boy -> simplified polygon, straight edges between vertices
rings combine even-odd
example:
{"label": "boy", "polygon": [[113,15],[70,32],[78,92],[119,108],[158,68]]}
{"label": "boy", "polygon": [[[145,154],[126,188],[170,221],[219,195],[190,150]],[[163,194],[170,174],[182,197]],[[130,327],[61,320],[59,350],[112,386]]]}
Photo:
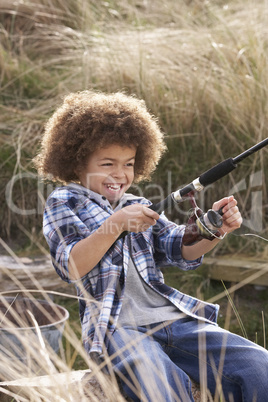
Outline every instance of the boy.
{"label": "boy", "polygon": [[[155,401],[193,401],[190,378],[208,388],[213,395],[221,393],[227,401],[264,401],[268,390],[268,351],[217,326],[218,306],[200,301],[165,285],[160,267],[174,265],[184,270],[195,269],[200,265],[203,255],[212,249],[220,240],[203,240],[191,246],[182,245],[184,226],[175,224],[148,208],[150,202],[142,197],[136,197],[126,192],[132,184],[149,178],[165,149],[163,137],[155,119],[147,112],[144,102],[121,93],[104,94],[85,91],[68,95],[47,124],[40,153],[35,160],[39,173],[67,184],[55,190],[48,198],[44,215],[44,234],[47,240],[55,269],[63,280],[75,283],[78,291],[83,342],[86,349],[93,358],[100,361],[109,356],[114,371],[120,379],[125,392],[132,400]],[[241,225],[242,219],[235,200],[232,195],[213,204],[214,211],[223,208],[223,219],[222,234],[231,232]],[[124,231],[131,232],[124,237],[120,237]]]}

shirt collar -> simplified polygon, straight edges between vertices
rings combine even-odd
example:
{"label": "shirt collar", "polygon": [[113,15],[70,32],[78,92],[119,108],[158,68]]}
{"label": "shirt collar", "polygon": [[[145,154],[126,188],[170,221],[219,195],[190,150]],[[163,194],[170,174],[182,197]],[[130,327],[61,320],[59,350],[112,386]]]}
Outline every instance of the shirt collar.
{"label": "shirt collar", "polygon": [[[88,197],[99,204],[107,207],[113,209],[110,203],[107,199],[107,198],[77,183],[71,183],[66,187],[70,189],[74,189],[77,191],[81,193],[81,192]],[[125,206],[128,202],[141,200],[144,197],[139,197],[129,193],[124,193],[120,200],[118,204],[114,209],[115,212]]]}

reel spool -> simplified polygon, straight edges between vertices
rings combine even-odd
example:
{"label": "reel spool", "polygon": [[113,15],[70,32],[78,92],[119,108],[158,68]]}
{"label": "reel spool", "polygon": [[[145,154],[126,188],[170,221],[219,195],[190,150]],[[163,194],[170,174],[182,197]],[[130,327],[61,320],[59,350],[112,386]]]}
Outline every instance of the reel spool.
{"label": "reel spool", "polygon": [[198,207],[192,194],[190,196],[190,200],[194,208],[193,212],[188,221],[186,225],[185,232],[182,241],[183,245],[189,246],[194,244],[198,242],[203,239],[206,239],[211,241],[216,238],[221,239],[226,235],[222,236],[219,230],[223,226],[222,210],[216,211],[210,209],[205,213]]}

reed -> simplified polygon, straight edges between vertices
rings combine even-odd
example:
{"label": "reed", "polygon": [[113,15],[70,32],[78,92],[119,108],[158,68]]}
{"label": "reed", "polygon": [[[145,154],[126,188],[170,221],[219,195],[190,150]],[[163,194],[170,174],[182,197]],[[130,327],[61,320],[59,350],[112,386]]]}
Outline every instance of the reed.
{"label": "reed", "polygon": [[[1,308],[0,313],[0,393],[2,401],[72,401],[76,400],[87,401],[108,401],[115,400],[122,401],[126,400],[114,376],[108,376],[101,371],[102,366],[97,366],[89,357],[84,350],[81,341],[81,331],[78,316],[78,304],[75,295],[69,290],[70,294],[44,290],[39,284],[37,275],[30,275],[31,285],[27,288],[18,280],[14,279],[12,291],[1,292],[0,297]],[[178,281],[178,270],[170,269],[165,276],[167,283],[178,288],[183,291],[213,302],[221,300],[223,311],[220,321],[228,329],[234,328],[234,319],[237,323],[236,332],[246,337],[254,335],[252,330],[254,325],[253,306],[251,302],[250,328],[246,321],[249,309],[247,304],[243,310],[235,291],[243,287],[243,283],[237,285],[235,289],[218,285],[212,297],[212,287],[209,287],[203,271],[184,273]],[[60,341],[58,353],[53,349],[42,331],[42,323],[37,319],[39,310],[43,313],[39,300],[41,298],[50,303],[52,297],[56,304],[52,309],[43,311],[46,318],[46,324],[55,324],[55,318],[54,313],[58,314],[57,310],[59,305],[65,306],[70,313],[69,321],[65,325],[63,337]],[[221,394],[220,379],[217,394],[214,399],[202,384],[199,389],[194,385],[195,401],[200,401],[200,396],[206,401],[217,401]],[[260,318],[264,331],[256,330],[256,341],[266,347],[265,318],[267,308]],[[3,333],[3,328],[17,334],[18,340],[11,350]],[[27,297],[27,304],[32,303],[35,307],[36,316],[28,313],[28,309],[22,309],[22,301],[21,296]],[[21,330],[17,327],[27,328],[32,327],[35,332]],[[126,347],[132,348],[136,345],[130,340]],[[7,296],[14,299],[10,306],[6,300]],[[12,258],[20,260],[11,250]],[[30,273],[25,266],[25,276]],[[152,388],[152,401],[155,396]],[[10,277],[12,280],[12,272],[9,272]],[[248,297],[248,289],[247,294],[245,301]],[[110,366],[110,361],[106,362]]]}
{"label": "reed", "polygon": [[[153,177],[153,187],[144,182],[140,188],[148,198],[159,202],[159,187],[165,196],[223,159],[236,155],[267,136],[267,79],[267,25],[268,9],[266,0],[250,1],[233,0],[227,4],[221,1],[179,1],[113,0],[102,2],[78,0],[39,0],[19,2],[11,0],[2,0],[0,6],[0,169],[1,173],[0,192],[0,235],[16,249],[22,247],[24,253],[45,247],[41,229],[43,203],[54,185],[40,182],[30,162],[37,152],[44,124],[65,94],[89,88],[104,91],[126,91],[144,99],[149,108],[158,118],[167,140],[168,151]],[[233,173],[198,197],[198,202],[207,209],[217,199],[227,194],[245,179],[246,186],[236,192],[243,216],[250,221],[254,201],[252,175],[262,171],[262,176],[256,187],[263,197],[260,209],[262,227],[256,233],[267,238],[267,150],[265,149],[246,161]],[[81,358],[83,368],[89,367],[90,363],[80,345],[80,334],[75,333],[67,326],[66,337],[70,355],[67,362],[63,347],[60,357],[47,348],[45,352],[53,363],[45,366],[45,372],[53,377],[56,372],[69,372],[77,353]],[[256,256],[265,256],[267,252],[266,242],[254,237],[229,236],[218,249],[216,253],[252,253]],[[65,400],[78,400],[74,387],[61,389],[57,395],[54,387],[23,387],[23,392],[14,387],[13,400],[52,400],[61,397]],[[24,378],[26,373],[35,378],[37,369],[30,370],[20,365],[10,367],[4,380]],[[171,218],[184,223],[189,206],[185,204],[181,211],[170,212]],[[104,396],[111,388],[111,383],[100,374]],[[118,401],[120,396],[117,385],[113,382],[114,392]],[[255,229],[244,226],[242,234]],[[98,369],[91,367],[95,376]]]}
{"label": "reed", "polygon": [[[11,174],[31,171],[30,159],[36,151],[45,121],[65,93],[86,88],[109,91],[123,90],[141,96],[159,120],[167,136],[169,150],[153,180],[165,189],[167,167],[176,178],[175,187],[190,180],[204,169],[230,155],[230,150],[237,153],[267,136],[267,105],[265,101],[267,88],[267,66],[265,28],[267,9],[264,2],[243,4],[238,2],[228,5],[191,2],[180,7],[174,1],[149,3],[145,2],[109,2],[96,5],[92,2],[39,1],[35,3],[15,3],[4,1],[0,7],[2,17],[1,44],[1,141],[4,154],[1,158],[2,169],[7,169],[3,182],[2,195]],[[265,171],[265,150],[259,163],[259,154],[245,165],[238,174],[223,181],[225,192],[242,177],[257,169]],[[34,180],[27,186],[26,179],[18,181],[15,196],[24,204],[36,203],[36,187]],[[18,218],[4,207],[2,211],[7,235],[11,233],[12,221]],[[40,215],[29,220],[31,225],[40,223]],[[213,189],[214,196],[221,196],[222,187]],[[265,179],[263,185],[264,197],[267,193]],[[243,198],[243,207],[249,198],[248,194]],[[23,191],[26,186],[30,191],[30,196]]]}
{"label": "reed", "polygon": [[[166,136],[169,150],[153,178],[167,196],[167,175],[171,175],[173,189],[190,181],[212,165],[230,156],[234,156],[267,136],[267,77],[266,30],[267,6],[265,1],[244,3],[237,1],[228,4],[193,1],[180,4],[170,0],[165,2],[147,2],[117,1],[104,3],[45,0],[32,3],[2,1],[0,7],[1,34],[0,61],[0,86],[1,169],[3,177],[1,184],[1,201],[2,236],[14,237],[17,222],[21,222],[29,230],[40,231],[41,208],[36,212],[36,205],[39,199],[37,178],[26,175],[32,171],[31,159],[37,151],[44,123],[64,95],[69,92],[88,88],[107,91],[123,90],[143,98],[152,112],[157,116]],[[238,181],[256,171],[263,171],[262,191],[264,200],[267,196],[267,180],[265,173],[267,166],[267,151],[265,150],[246,162],[234,173],[213,187],[213,195],[207,192],[205,202],[208,207],[216,198],[226,194]],[[251,204],[251,192],[247,185],[248,191],[237,193],[244,215],[249,216]],[[13,176],[16,180],[9,198],[5,189]],[[260,241],[252,238],[245,242],[255,247]],[[262,205],[263,222],[267,217],[267,205]],[[9,199],[19,208],[17,212],[8,205]],[[21,209],[34,212],[22,215]],[[150,190],[145,196],[154,196]],[[25,236],[20,231],[19,238]]]}

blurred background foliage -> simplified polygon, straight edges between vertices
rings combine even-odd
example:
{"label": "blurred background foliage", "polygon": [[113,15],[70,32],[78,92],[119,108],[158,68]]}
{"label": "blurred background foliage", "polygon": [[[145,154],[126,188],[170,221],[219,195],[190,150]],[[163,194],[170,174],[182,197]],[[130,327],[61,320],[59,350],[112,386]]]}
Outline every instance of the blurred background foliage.
{"label": "blurred background foliage", "polygon": [[[38,151],[45,123],[68,92],[90,89],[107,92],[119,90],[143,98],[149,109],[158,119],[166,138],[168,149],[150,181],[132,188],[133,192],[137,192],[156,202],[181,186],[190,182],[206,170],[224,159],[235,156],[268,136],[268,0],[152,0],[0,0],[0,236],[20,257],[48,252],[42,233],[42,215],[44,202],[56,184],[40,181],[33,167],[32,159]],[[268,177],[267,173],[268,149],[264,149],[242,162],[236,170],[196,196],[198,205],[205,210],[211,207],[212,203],[223,196],[234,193],[238,201],[244,220],[243,228],[229,236],[213,250],[213,255],[230,254],[235,258],[244,257],[263,260],[268,256],[267,243],[258,237],[239,235],[249,233],[267,238],[267,224],[268,210],[267,195]],[[219,298],[220,306],[219,325],[267,347],[267,288],[247,285],[228,296]],[[206,300],[217,298],[223,291],[224,285],[209,278],[207,266],[203,265],[197,271],[181,272],[171,267],[164,271],[166,283],[198,298]],[[70,329],[79,337],[72,342],[65,336],[66,365],[77,369],[88,368],[88,361],[79,351],[81,334],[77,301],[66,296],[54,299],[70,311]],[[185,223],[191,206],[187,200],[174,210],[167,211],[168,216],[179,223]]]}
{"label": "blurred background foliage", "polygon": [[[151,112],[158,117],[160,126],[166,134],[168,150],[150,182],[132,189],[156,202],[222,160],[236,155],[268,136],[268,110],[267,93],[268,89],[267,52],[268,40],[267,29],[268,6],[265,0],[254,1],[156,0],[110,0],[106,1],[80,0],[2,0],[0,4],[0,190],[0,235],[16,248],[29,249],[39,243],[44,244],[41,230],[43,202],[55,185],[41,182],[33,168],[31,160],[38,150],[44,124],[67,93],[87,89],[106,91],[125,91],[144,99]],[[254,202],[253,191],[260,191],[262,201],[259,210],[263,225],[258,229],[244,225],[238,233],[253,232],[265,237],[267,217],[267,150],[265,149],[242,162],[238,169],[197,196],[197,201],[203,209],[211,208],[212,202],[235,191],[244,218],[250,222]],[[261,256],[265,253],[265,242],[255,237],[230,236],[217,249],[217,253],[246,253]],[[186,201],[175,211],[168,211],[168,216],[178,222],[185,223],[190,205]],[[251,178],[258,172],[262,172],[261,181],[255,183]],[[238,191],[234,186],[244,180],[246,185]]]}

